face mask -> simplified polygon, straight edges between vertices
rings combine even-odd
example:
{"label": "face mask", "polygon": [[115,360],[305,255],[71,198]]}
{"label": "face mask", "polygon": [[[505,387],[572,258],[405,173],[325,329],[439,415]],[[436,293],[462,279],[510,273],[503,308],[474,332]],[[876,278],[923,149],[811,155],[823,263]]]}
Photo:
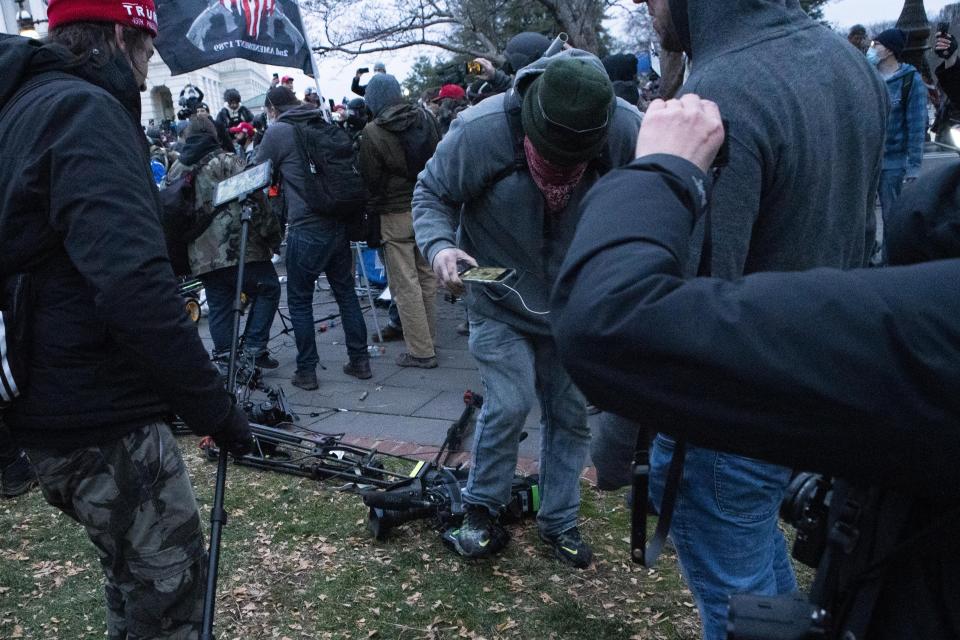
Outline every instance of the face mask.
{"label": "face mask", "polygon": [[877,52],[874,48],[870,48],[866,54],[867,61],[872,65],[877,66],[881,61]]}

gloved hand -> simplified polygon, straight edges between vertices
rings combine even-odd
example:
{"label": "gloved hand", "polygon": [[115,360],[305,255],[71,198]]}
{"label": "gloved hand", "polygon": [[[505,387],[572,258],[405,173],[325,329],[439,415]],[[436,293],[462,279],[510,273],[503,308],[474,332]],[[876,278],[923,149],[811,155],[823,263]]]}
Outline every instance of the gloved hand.
{"label": "gloved hand", "polygon": [[234,404],[227,417],[221,424],[220,429],[211,435],[219,448],[225,449],[233,455],[237,457],[250,453],[254,447],[254,443],[246,414]]}
{"label": "gloved hand", "polygon": [[949,59],[958,49],[958,40],[951,34],[938,33],[937,36],[937,40],[934,49],[935,54],[942,59]]}

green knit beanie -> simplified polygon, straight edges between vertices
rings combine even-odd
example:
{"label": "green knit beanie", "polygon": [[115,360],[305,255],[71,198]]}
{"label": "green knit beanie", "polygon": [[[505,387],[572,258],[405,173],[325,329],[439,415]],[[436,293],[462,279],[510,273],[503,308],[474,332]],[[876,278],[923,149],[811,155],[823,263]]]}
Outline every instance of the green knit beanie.
{"label": "green knit beanie", "polygon": [[567,166],[590,160],[598,156],[606,142],[608,127],[614,112],[616,101],[611,82],[603,69],[586,60],[564,57],[550,62],[542,74],[530,84],[524,96],[522,108],[522,123],[525,133],[539,153],[550,161]]}

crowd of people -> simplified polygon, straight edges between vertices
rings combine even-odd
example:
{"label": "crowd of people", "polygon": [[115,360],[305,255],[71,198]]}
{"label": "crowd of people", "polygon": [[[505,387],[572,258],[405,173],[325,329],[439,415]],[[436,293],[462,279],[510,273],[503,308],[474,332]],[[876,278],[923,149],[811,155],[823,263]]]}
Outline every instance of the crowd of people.
{"label": "crowd of people", "polygon": [[[328,110],[313,87],[297,95],[292,78],[275,75],[260,117],[231,88],[215,114],[195,86],[180,94],[181,126],[139,127],[139,97],[158,28],[112,2],[50,0],[48,39],[0,38],[0,147],[23,150],[0,170],[0,271],[3,275],[3,422],[0,437],[4,497],[20,495],[38,481],[48,502],[84,526],[104,566],[110,638],[197,637],[206,567],[197,502],[165,417],[171,412],[236,455],[250,448],[249,421],[223,386],[222,371],[233,345],[232,306],[240,263],[248,305],[241,352],[255,367],[277,368],[267,344],[283,289],[274,264],[285,241],[286,297],[297,350],[292,386],[318,390],[314,295],[324,274],[339,308],[347,354],[344,375],[372,378],[367,326],[356,292],[353,240],[381,248],[393,301],[389,325],[375,340],[404,342],[399,367],[437,368],[435,302],[440,284],[467,301],[465,333],[485,387],[463,500],[466,514],[444,537],[461,556],[484,559],[502,551],[511,535],[498,521],[509,500],[524,422],[536,402],[541,410],[539,537],[555,559],[577,568],[590,567],[593,550],[580,531],[580,475],[590,454],[603,490],[630,484],[635,450],[649,446],[649,503],[667,519],[682,572],[695,598],[707,640],[726,638],[732,595],[791,597],[798,588],[777,512],[797,470],[817,471],[896,494],[896,541],[869,547],[870,597],[848,575],[835,600],[830,637],[958,637],[955,582],[960,352],[956,165],[920,179],[932,81],[904,61],[907,34],[894,28],[869,37],[859,25],[844,40],[788,2],[646,0],[661,47],[686,57],[690,71],[677,95],[653,96],[659,78],[632,53],[599,57],[568,45],[558,52],[542,33],[520,33],[508,41],[500,67],[483,58],[472,61],[473,82],[443,84],[410,101],[383,62],[356,71],[351,89],[358,96]],[[208,354],[180,304],[174,271],[200,279],[206,291],[213,352]],[[272,186],[242,202],[215,203],[217,183],[269,161]],[[937,93],[960,101],[957,39],[937,33]],[[177,260],[164,217],[175,208],[196,222]],[[932,530],[946,539],[903,552],[911,532]],[[485,281],[460,277],[472,267],[504,268],[501,278]],[[29,332],[15,331],[13,309],[29,308]],[[245,256],[239,239],[244,206],[252,211]],[[606,412],[588,429],[587,398]],[[89,121],[115,133],[91,140],[85,134]],[[152,16],[153,0],[128,0]]]}

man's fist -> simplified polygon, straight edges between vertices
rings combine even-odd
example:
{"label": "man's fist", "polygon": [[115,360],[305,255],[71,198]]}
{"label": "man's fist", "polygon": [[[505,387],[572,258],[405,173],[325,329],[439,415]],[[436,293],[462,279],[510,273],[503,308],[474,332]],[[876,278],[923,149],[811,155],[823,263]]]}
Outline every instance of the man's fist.
{"label": "man's fist", "polygon": [[443,285],[452,293],[456,295],[462,294],[464,290],[464,286],[459,277],[458,266],[458,261],[463,261],[475,267],[478,266],[476,260],[466,253],[456,248],[448,248],[442,250],[435,255],[432,266],[435,273]]}
{"label": "man's fist", "polygon": [[716,104],[692,94],[688,94],[677,100],[664,101],[659,99],[652,102],[646,111],[637,141],[636,158],[661,153],[685,158],[706,173],[724,142],[724,129],[719,109]]}

